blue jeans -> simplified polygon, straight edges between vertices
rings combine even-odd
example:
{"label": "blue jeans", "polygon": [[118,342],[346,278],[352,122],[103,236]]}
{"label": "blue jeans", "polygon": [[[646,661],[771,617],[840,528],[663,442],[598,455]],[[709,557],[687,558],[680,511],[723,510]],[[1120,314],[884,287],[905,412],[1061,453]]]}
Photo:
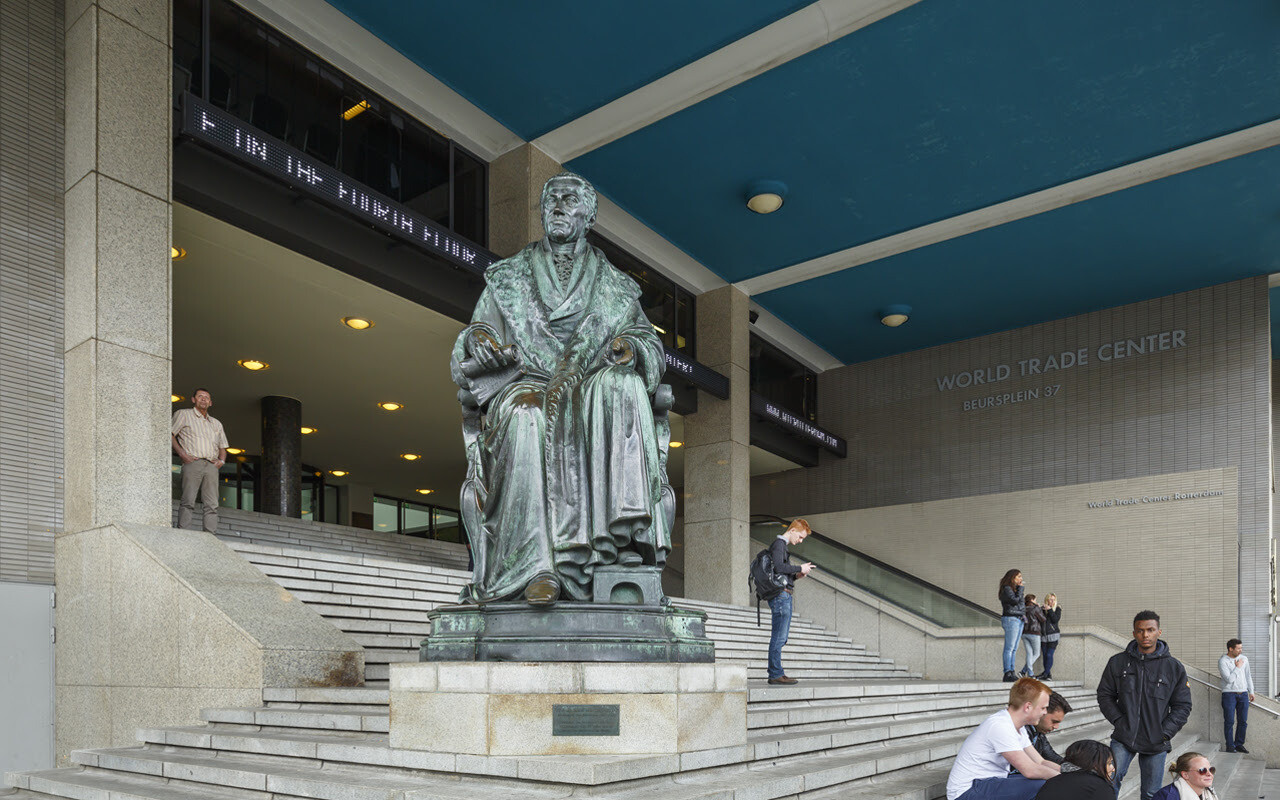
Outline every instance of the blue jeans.
{"label": "blue jeans", "polygon": [[1053,664],[1055,651],[1058,645],[1058,640],[1051,642],[1043,642],[1043,650],[1042,654],[1043,664],[1043,674],[1050,674]]}
{"label": "blue jeans", "polygon": [[[1224,747],[1232,749],[1244,746],[1247,724],[1249,701],[1247,692],[1222,692],[1221,696],[1224,724]],[[1233,719],[1236,723],[1233,739]]]}
{"label": "blue jeans", "polygon": [[1004,632],[1003,669],[1005,673],[1014,671],[1016,652],[1024,625],[1024,621],[1020,617],[1002,616],[1002,625]]}
{"label": "blue jeans", "polygon": [[1133,759],[1137,756],[1140,764],[1141,782],[1141,800],[1149,800],[1161,787],[1167,754],[1163,752],[1151,754],[1139,754],[1131,751],[1121,743],[1111,739],[1110,746],[1116,766],[1114,785],[1118,796],[1123,779]]}
{"label": "blue jeans", "polygon": [[1046,781],[1029,779],[1019,774],[1012,774],[1005,778],[988,778],[975,781],[968,790],[959,796],[956,800],[1032,800]]}
{"label": "blue jeans", "polygon": [[1040,658],[1041,640],[1039,635],[1031,634],[1033,635],[1024,635],[1022,639],[1026,653],[1026,660],[1024,668],[1024,672],[1030,675],[1035,675],[1034,663]]}
{"label": "blue jeans", "polygon": [[769,601],[769,605],[772,613],[772,625],[768,661],[768,677],[772,679],[785,675],[781,661],[781,652],[788,638],[793,603],[791,593],[783,591]]}

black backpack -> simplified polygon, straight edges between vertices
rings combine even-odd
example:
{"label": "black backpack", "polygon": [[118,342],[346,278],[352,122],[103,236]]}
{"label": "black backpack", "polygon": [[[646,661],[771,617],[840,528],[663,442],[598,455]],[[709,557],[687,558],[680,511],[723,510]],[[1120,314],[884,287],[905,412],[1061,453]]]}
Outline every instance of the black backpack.
{"label": "black backpack", "polygon": [[761,626],[760,613],[760,601],[768,602],[786,589],[788,585],[786,577],[775,571],[770,549],[766,548],[760,551],[752,560],[749,570],[748,581],[757,598],[757,624]]}

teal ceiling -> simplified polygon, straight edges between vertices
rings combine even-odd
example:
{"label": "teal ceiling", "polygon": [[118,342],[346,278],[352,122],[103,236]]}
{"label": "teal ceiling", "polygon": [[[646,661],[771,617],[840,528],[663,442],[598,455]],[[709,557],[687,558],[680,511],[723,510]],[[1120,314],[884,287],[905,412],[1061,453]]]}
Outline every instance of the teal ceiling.
{"label": "teal ceiling", "polygon": [[[741,281],[1280,118],[1280,3],[1269,0],[1173,0],[1157,3],[1086,0],[1071,4],[1026,3],[1019,0],[924,0],[570,161],[610,199],[727,281]],[[1280,269],[1280,149],[1271,148],[765,293],[754,299],[837,358],[850,363]],[[394,0],[373,4],[331,0],[340,9],[527,140],[532,139],[803,6],[795,2],[648,4],[420,4]],[[760,177],[786,182],[790,191],[780,212],[762,217],[744,208],[746,186]],[[878,310],[892,302],[913,306],[911,322],[892,331],[878,324]]]}

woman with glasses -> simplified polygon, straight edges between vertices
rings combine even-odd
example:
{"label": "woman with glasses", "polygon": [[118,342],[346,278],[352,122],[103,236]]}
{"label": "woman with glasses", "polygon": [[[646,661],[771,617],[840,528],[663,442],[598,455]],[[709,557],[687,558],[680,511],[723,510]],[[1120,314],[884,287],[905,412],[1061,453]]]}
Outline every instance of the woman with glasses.
{"label": "woman with glasses", "polygon": [[1179,756],[1175,763],[1169,767],[1169,772],[1175,776],[1173,782],[1156,792],[1151,800],[1218,800],[1219,796],[1215,792],[1212,787],[1216,770],[1205,756],[1196,752],[1186,752]]}
{"label": "woman with glasses", "polygon": [[1081,740],[1073,743],[1066,749],[1061,774],[1046,781],[1033,800],[1112,800],[1116,797],[1113,781],[1115,770],[1114,760],[1109,747],[1095,740]]}

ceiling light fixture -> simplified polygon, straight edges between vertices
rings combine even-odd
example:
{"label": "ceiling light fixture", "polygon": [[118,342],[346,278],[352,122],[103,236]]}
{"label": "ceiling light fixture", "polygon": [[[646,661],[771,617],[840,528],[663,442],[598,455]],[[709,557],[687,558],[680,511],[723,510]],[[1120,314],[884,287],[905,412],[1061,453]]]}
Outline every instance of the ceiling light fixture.
{"label": "ceiling light fixture", "polygon": [[345,317],[340,320],[346,326],[355,330],[366,330],[375,326],[372,321],[358,317]]}
{"label": "ceiling light fixture", "polygon": [[175,246],[171,246],[171,259],[175,261],[183,260],[187,256],[187,252],[185,249]]}
{"label": "ceiling light fixture", "polygon": [[749,185],[746,192],[747,202],[747,207],[752,211],[759,214],[767,214],[775,212],[782,207],[788,192],[788,188],[785,183],[775,180],[756,180]]}
{"label": "ceiling light fixture", "polygon": [[398,456],[407,461],[415,461],[420,459],[423,457],[419,454],[411,453],[403,453]]}
{"label": "ceiling light fixture", "polygon": [[330,470],[329,473],[334,476],[339,478],[344,477],[350,474],[349,471],[338,469],[340,470]]}
{"label": "ceiling light fixture", "polygon": [[653,330],[660,334],[665,335],[666,331],[658,325],[650,323]]}
{"label": "ceiling light fixture", "polygon": [[420,488],[415,490],[416,492],[423,495],[427,495],[431,494],[436,490],[432,489],[424,489]]}
{"label": "ceiling light fixture", "polygon": [[893,328],[898,327],[907,322],[912,311],[912,307],[908,305],[899,304],[895,304],[884,307],[880,314],[880,320],[883,325]]}
{"label": "ceiling light fixture", "polygon": [[301,434],[306,435],[312,434],[318,431],[315,427],[303,426],[300,429]]}
{"label": "ceiling light fixture", "polygon": [[344,111],[341,115],[344,121],[350,121],[370,107],[367,101],[363,100]]}
{"label": "ceiling light fixture", "polygon": [[242,455],[245,451],[241,448],[228,447],[226,450],[228,454],[235,455]]}
{"label": "ceiling light fixture", "polygon": [[669,444],[670,448],[678,448],[682,447],[684,443],[681,441],[670,441]]}
{"label": "ceiling light fixture", "polygon": [[177,394],[171,394],[171,402],[175,402],[174,403],[183,401],[185,398],[184,396]]}
{"label": "ceiling light fixture", "polygon": [[400,410],[405,407],[402,403],[391,401],[377,403],[377,406],[385,411],[392,412]]}
{"label": "ceiling light fixture", "polygon": [[270,366],[267,362],[256,359],[243,359],[236,362],[236,363],[246,369],[252,371],[260,371],[268,369]]}

